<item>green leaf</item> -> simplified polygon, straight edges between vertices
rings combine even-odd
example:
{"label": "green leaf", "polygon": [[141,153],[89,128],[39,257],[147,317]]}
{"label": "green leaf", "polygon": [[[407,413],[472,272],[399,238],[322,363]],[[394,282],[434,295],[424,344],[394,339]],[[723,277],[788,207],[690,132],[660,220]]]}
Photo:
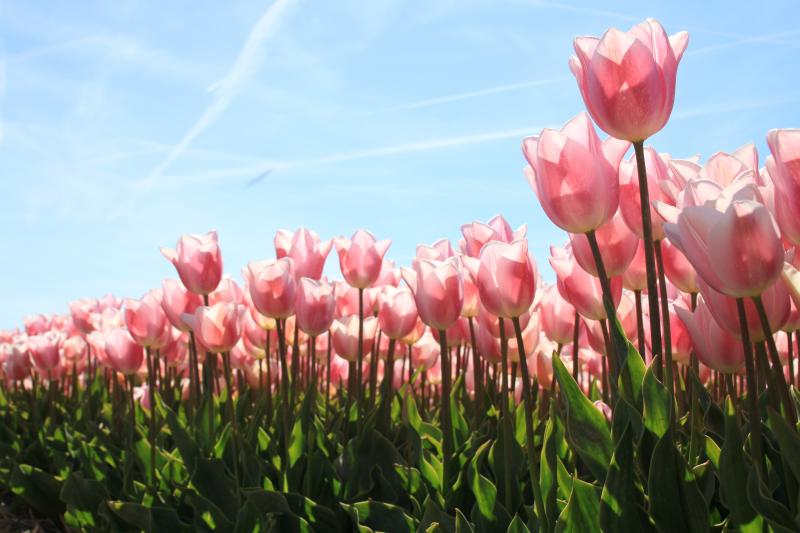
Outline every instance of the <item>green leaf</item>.
{"label": "green leaf", "polygon": [[553,357],[552,362],[554,371],[562,392],[562,398],[566,400],[567,407],[566,422],[566,434],[572,449],[588,467],[596,479],[604,483],[613,451],[611,436],[604,416],[583,393],[559,357]]}
{"label": "green leaf", "polygon": [[626,424],[610,462],[610,467],[602,491],[600,509],[600,523],[606,531],[636,531],[645,530],[643,525],[646,521],[640,506],[641,496],[636,484],[633,454],[632,430],[630,424]]}
{"label": "green leaf", "polygon": [[491,481],[480,473],[481,464],[489,449],[490,442],[485,442],[476,452],[470,463],[468,475],[469,484],[476,501],[472,511],[472,521],[476,523],[480,530],[489,530],[493,531],[507,527],[511,520],[507,512],[497,500],[497,489]]}
{"label": "green leaf", "polygon": [[[389,504],[376,501],[365,501],[350,505],[343,503],[339,504],[346,510],[353,508],[358,512],[355,514],[356,520],[356,526],[366,526],[375,531],[385,531],[400,532],[405,531],[412,533],[416,530],[417,520],[405,513],[402,508]],[[355,515],[351,512],[347,513],[352,517]]]}
{"label": "green leaf", "polygon": [[59,497],[62,486],[62,482],[52,475],[36,467],[26,464],[19,464],[13,469],[11,477],[11,488],[13,493],[21,497],[24,501],[38,512],[46,516],[55,517],[63,513],[65,508]]}
{"label": "green leaf", "polygon": [[650,514],[659,531],[666,532],[684,531],[688,533],[707,532],[710,524],[708,510],[703,496],[692,473],[688,470],[685,460],[675,446],[671,429],[658,441],[652,455],[648,482],[648,490],[650,506]]}
{"label": "green leaf", "polygon": [[601,533],[600,522],[596,519],[601,513],[600,499],[594,486],[574,477],[572,483],[572,489],[569,499],[556,524],[556,533]]}
{"label": "green leaf", "polygon": [[424,512],[417,531],[429,531],[431,527],[438,526],[440,530],[446,533],[454,533],[456,529],[456,519],[444,512],[438,504],[430,497],[424,500],[423,506]]}
{"label": "green leaf", "polygon": [[80,472],[71,472],[62,485],[59,499],[66,504],[67,508],[65,515],[65,521],[71,526],[77,528],[89,528],[98,527],[96,512],[101,503],[109,498],[108,492],[103,484],[97,481],[84,479]]}
{"label": "green leaf", "polygon": [[557,473],[557,450],[559,442],[563,437],[558,430],[558,419],[555,415],[554,403],[551,403],[550,416],[545,429],[541,454],[540,469],[540,478],[539,480],[547,523],[554,524],[558,516],[559,512],[557,501],[557,490],[558,486]]}
{"label": "green leaf", "polygon": [[645,427],[659,438],[663,437],[669,428],[670,422],[670,402],[669,393],[665,386],[657,379],[653,371],[654,367],[661,365],[659,355],[653,360],[645,373],[642,388],[643,404],[644,402],[643,418]]}
{"label": "green leaf", "polygon": [[508,528],[506,533],[530,533],[530,531],[517,513],[515,515]]}
{"label": "green leaf", "polygon": [[190,531],[189,526],[181,522],[176,511],[174,509],[163,507],[147,507],[143,505],[129,502],[114,501],[110,501],[107,505],[122,521],[148,533],[170,533]]}
{"label": "green leaf", "polygon": [[743,448],[743,441],[737,415],[732,400],[728,397],[725,403],[725,437],[722,448],[719,453],[718,464],[721,497],[729,511],[732,524],[739,526],[749,523],[755,517],[756,512],[748,499],[746,490],[751,461],[749,457],[745,455]]}
{"label": "green leaf", "polygon": [[769,524],[773,530],[782,533],[795,532],[799,530],[800,526],[786,507],[773,499],[766,493],[764,485],[760,482],[757,472],[754,468],[750,470],[746,487],[748,500],[759,514],[763,516]]}
{"label": "green leaf", "polygon": [[781,450],[781,456],[783,460],[788,466],[796,480],[800,480],[800,434],[775,410],[770,408],[768,411],[770,426]]}
{"label": "green leaf", "polygon": [[475,533],[475,531],[471,524],[459,509],[456,509],[455,533]]}

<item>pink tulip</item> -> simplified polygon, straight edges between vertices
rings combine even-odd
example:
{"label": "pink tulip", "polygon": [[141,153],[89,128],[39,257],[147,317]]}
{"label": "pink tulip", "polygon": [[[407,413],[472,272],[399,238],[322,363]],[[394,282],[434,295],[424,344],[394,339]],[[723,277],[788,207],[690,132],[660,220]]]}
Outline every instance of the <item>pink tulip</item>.
{"label": "pink tulip", "polygon": [[584,112],[569,121],[560,131],[547,129],[543,130],[539,137],[528,137],[523,142],[523,152],[530,166],[527,172],[528,181],[536,193],[544,211],[554,224],[571,233],[584,233],[598,228],[611,219],[617,210],[619,199],[618,169],[621,160],[630,145],[626,142],[611,138],[601,142],[589,118]]}
{"label": "pink tulip", "polygon": [[695,293],[699,291],[696,272],[683,253],[667,239],[660,242],[664,268],[664,272],[667,279],[681,291],[687,293]]}
{"label": "pink tulip", "polygon": [[754,201],[739,200],[731,202],[722,213],[711,205],[684,208],[678,217],[677,224],[665,223],[665,230],[670,240],[686,257],[698,273],[712,288],[734,297],[745,297],[758,295],[775,282],[782,272],[784,253],[776,224],[766,207]]}
{"label": "pink tulip", "polygon": [[577,55],[570,58],[570,68],[575,76],[586,106],[596,123],[611,136],[633,142],[643,141],[662,129],[669,118],[674,102],[677,67],[688,43],[688,33],[681,32],[669,37],[659,23],[651,18],[625,32],[612,28],[599,39],[594,37],[579,37],[574,40],[574,47]]}
{"label": "pink tulip", "polygon": [[534,299],[538,274],[534,263],[528,254],[527,241],[523,239],[508,243],[497,241],[491,241],[482,248],[479,262],[470,257],[464,260],[476,282],[482,304],[491,314],[505,318],[519,317],[530,309]]}
{"label": "pink tulip", "polygon": [[50,329],[52,321],[52,317],[42,314],[38,314],[31,316],[25,317],[23,321],[26,333],[29,335],[36,335],[45,333]]}
{"label": "pink tulip", "polygon": [[625,289],[632,291],[644,291],[647,285],[646,278],[646,268],[644,248],[644,241],[638,240],[636,251],[632,260],[627,269],[622,274],[622,282]]}
{"label": "pink tulip", "polygon": [[111,367],[116,371],[126,375],[131,375],[137,373],[142,364],[143,358],[143,350],[142,346],[138,344],[127,330],[121,328],[117,328],[105,332],[103,337],[104,339],[104,352]]}
{"label": "pink tulip", "polygon": [[181,280],[188,290],[197,294],[205,295],[210,293],[216,289],[222,277],[222,260],[216,231],[212,231],[205,235],[184,235],[179,239],[175,250],[162,247],[161,252],[175,267]]}
{"label": "pink tulip", "polygon": [[480,304],[480,297],[478,288],[474,277],[465,264],[472,258],[467,256],[461,256],[461,267],[463,275],[462,279],[463,295],[463,303],[461,313],[461,317],[473,318],[478,315]]}
{"label": "pink tulip", "polygon": [[182,331],[188,331],[192,328],[182,320],[182,314],[192,314],[198,306],[203,304],[202,299],[199,295],[188,291],[179,280],[171,279],[163,280],[162,287],[161,305],[168,319],[172,325]]}
{"label": "pink tulip", "polygon": [[341,237],[333,240],[339,257],[341,271],[347,283],[354,288],[366,288],[372,286],[377,280],[381,272],[382,263],[386,252],[391,244],[390,240],[376,241],[371,233],[360,229],[354,233],[351,240]]}
{"label": "pink tulip", "polygon": [[715,370],[727,373],[735,373],[740,369],[744,361],[744,356],[741,342],[735,337],[720,327],[710,313],[703,299],[699,297],[697,306],[694,313],[680,306],[675,308],[677,315],[685,326],[692,341],[692,345],[697,358],[704,364]]}
{"label": "pink tulip", "polygon": [[[496,315],[492,314],[481,304],[478,316],[478,323],[495,337],[499,338],[501,334],[499,319]],[[515,332],[512,320],[504,320],[503,327],[503,332],[507,339],[509,339],[515,336]],[[519,317],[521,328],[526,328],[532,316],[532,312],[526,312]]]}
{"label": "pink tulip", "polygon": [[542,330],[548,339],[559,344],[565,345],[573,341],[574,329],[575,311],[574,307],[561,296],[556,286],[552,285],[546,289],[539,310]]}
{"label": "pink tulip", "polygon": [[[596,230],[596,236],[606,273],[610,277],[621,275],[625,272],[635,256],[639,240],[628,228],[618,212],[612,219]],[[575,259],[583,269],[594,276],[598,276],[596,264],[587,237],[582,234],[578,235],[570,234],[570,242]]]}
{"label": "pink tulip", "polygon": [[[336,307],[335,316],[337,318],[359,313],[359,291],[355,288],[342,281],[334,282],[336,301]],[[375,308],[376,303],[374,300],[378,294],[370,290],[363,290],[363,304],[365,315],[369,314],[369,310]]]}
{"label": "pink tulip", "polygon": [[145,294],[141,300],[126,299],[125,304],[125,323],[132,337],[143,347],[158,349],[166,344],[169,334],[167,317],[161,305],[161,290],[152,290]]}
{"label": "pink tulip", "polygon": [[54,370],[59,365],[60,359],[60,354],[59,349],[60,339],[57,334],[41,334],[28,338],[28,348],[35,367],[39,370],[45,372]]}
{"label": "pink tulip", "polygon": [[411,332],[400,339],[402,343],[410,346],[416,343],[424,334],[428,330],[427,326],[423,323],[421,319],[417,318],[415,325]]}
{"label": "pink tulip", "polygon": [[62,354],[67,361],[76,362],[84,360],[88,355],[88,345],[82,336],[73,336],[67,338],[62,344]]}
{"label": "pink tulip", "polygon": [[[699,286],[709,311],[721,327],[737,337],[741,336],[741,328],[739,320],[737,304],[735,298],[726,295],[715,290],[701,280]],[[790,298],[784,283],[775,283],[764,291],[761,296],[770,326],[775,331],[779,330],[789,317],[790,309]],[[757,342],[765,340],[761,323],[754,304],[750,299],[744,299],[746,323],[751,341]]]}
{"label": "pink tulip", "polygon": [[245,311],[244,306],[232,303],[218,303],[210,307],[201,306],[196,309],[194,315],[184,315],[183,320],[191,325],[197,340],[209,351],[215,353],[228,352],[235,346],[241,335],[240,317]]}
{"label": "pink tulip", "polygon": [[441,352],[441,348],[440,344],[433,336],[429,330],[422,337],[412,348],[411,361],[412,368],[415,370],[419,368],[427,370],[433,367],[439,359]]}
{"label": "pink tulip", "polygon": [[293,261],[289,258],[281,258],[281,259],[252,262],[243,271],[243,275],[247,279],[250,296],[255,307],[262,315],[272,318],[280,319],[289,317],[294,313],[296,302],[296,284],[293,272]]}
{"label": "pink tulip", "polygon": [[718,152],[712,155],[698,173],[698,178],[711,180],[725,187],[732,183],[743,174],[750,173],[756,178],[758,178],[758,155],[755,147],[751,142],[741,147],[732,153]]}
{"label": "pink tulip", "polygon": [[208,295],[209,305],[214,305],[217,303],[226,303],[245,304],[245,295],[244,290],[229,276],[227,275],[223,277],[218,286],[213,292]]}
{"label": "pink tulip", "polygon": [[379,297],[378,320],[382,334],[390,339],[400,339],[412,333],[418,321],[418,316],[415,299],[412,292],[406,287],[399,288],[384,286]]}
{"label": "pink tulip", "polygon": [[274,239],[277,258],[290,257],[294,263],[296,278],[307,277],[318,281],[321,277],[325,262],[332,246],[332,241],[321,241],[316,232],[301,227],[296,232],[292,233],[286,230],[278,230]]}
{"label": "pink tulip", "polygon": [[[582,316],[594,320],[606,319],[607,317],[602,301],[602,290],[599,279],[586,272],[571,258],[550,257],[550,263],[557,276],[557,285],[560,293]],[[620,277],[610,278],[612,297],[615,307],[620,303],[622,284]]]}
{"label": "pink tulip", "polygon": [[480,258],[480,252],[484,245],[490,241],[494,240],[508,243],[525,238],[527,232],[527,228],[524,224],[516,230],[512,230],[510,225],[502,215],[496,215],[485,224],[480,222],[475,221],[471,223],[462,225],[461,231],[464,238],[462,249],[465,255],[476,258]]}
{"label": "pink tulip", "polygon": [[459,317],[463,304],[462,274],[458,258],[453,257],[445,261],[438,261],[422,259],[415,262],[414,270],[402,269],[402,274],[404,279],[413,292],[418,312],[423,322],[430,327],[437,330],[445,330],[455,323]]}
{"label": "pink tulip", "polygon": [[98,301],[85,298],[70,303],[69,307],[73,323],[78,330],[84,334],[88,334],[94,330],[93,319],[93,314],[98,312]]}
{"label": "pink tulip", "polygon": [[169,330],[170,332],[167,343],[160,350],[160,355],[163,361],[168,365],[172,367],[178,367],[185,363],[188,355],[188,334],[170,326]]}
{"label": "pink tulip", "polygon": [[298,326],[303,332],[311,336],[319,336],[330,328],[334,318],[335,302],[334,287],[325,280],[316,280],[305,277],[299,279],[297,290],[297,299],[295,309]]}
{"label": "pink tulip", "polygon": [[440,261],[443,261],[455,255],[455,253],[449,240],[447,239],[440,239],[430,246],[424,245],[418,245],[416,249],[416,259],[428,259]]}
{"label": "pink tulip", "polygon": [[[338,356],[350,362],[356,362],[358,357],[358,344],[359,319],[358,315],[348,315],[350,316],[335,320],[331,327],[332,340],[333,348]],[[363,325],[362,354],[369,354],[372,348],[375,338],[377,330],[378,322],[375,317],[365,317]]]}
{"label": "pink tulip", "polygon": [[795,244],[800,244],[800,199],[800,129],[775,129],[768,133],[767,139],[772,155],[766,162],[767,170],[775,188],[775,216],[784,236]]}

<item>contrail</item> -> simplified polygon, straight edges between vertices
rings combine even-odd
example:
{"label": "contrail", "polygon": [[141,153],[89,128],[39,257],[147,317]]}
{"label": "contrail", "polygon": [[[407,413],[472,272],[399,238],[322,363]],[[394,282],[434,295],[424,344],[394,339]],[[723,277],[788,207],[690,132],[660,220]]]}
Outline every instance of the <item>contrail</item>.
{"label": "contrail", "polygon": [[249,181],[245,184],[245,188],[250,188],[256,185],[262,181],[271,174],[273,169],[268,169]]}
{"label": "contrail", "polygon": [[280,21],[287,7],[291,0],[276,0],[262,15],[251,31],[240,52],[225,77],[214,84],[213,100],[200,118],[184,136],[168,155],[140,184],[146,189],[151,188],[163,173],[189,146],[193,140],[218,119],[222,116],[241,90],[260,67],[261,58],[265,44],[280,28]]}
{"label": "contrail", "polygon": [[509,92],[534,87],[547,85],[561,82],[571,80],[571,76],[554,77],[503,85],[482,89],[452,94],[444,96],[431,98],[383,108],[372,111],[366,112],[366,114],[412,110],[485,96]]}

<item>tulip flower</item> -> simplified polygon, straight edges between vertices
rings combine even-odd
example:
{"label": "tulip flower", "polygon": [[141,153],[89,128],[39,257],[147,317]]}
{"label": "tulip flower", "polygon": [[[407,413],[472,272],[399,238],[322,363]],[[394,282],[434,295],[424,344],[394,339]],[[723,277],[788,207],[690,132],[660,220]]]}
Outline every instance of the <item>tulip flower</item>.
{"label": "tulip flower", "polygon": [[160,290],[152,290],[145,294],[141,300],[126,299],[125,304],[125,323],[132,337],[143,347],[159,349],[167,343],[169,334],[167,317],[162,307]]}
{"label": "tulip flower", "polygon": [[484,224],[477,221],[467,224],[462,225],[461,230],[463,238],[462,252],[469,257],[479,258],[481,250],[485,244],[493,240],[509,243],[520,239],[524,239],[527,232],[527,228],[524,224],[516,230],[512,230],[510,225],[502,215],[497,215]]}
{"label": "tulip flower", "polygon": [[767,208],[754,201],[741,200],[731,202],[723,212],[710,205],[684,207],[675,224],[671,223],[665,224],[665,230],[670,240],[686,257],[705,282],[716,290],[737,298],[757,296],[776,281],[782,272],[784,254],[777,226]]}
{"label": "tulip flower", "polygon": [[214,291],[219,284],[222,277],[222,260],[216,231],[212,231],[205,235],[183,235],[178,241],[176,249],[162,248],[161,252],[175,267],[181,280],[188,290],[197,294],[206,295]]}
{"label": "tulip flower", "polygon": [[55,370],[58,366],[60,362],[59,339],[58,334],[40,334],[29,338],[27,343],[30,354],[34,364],[37,369],[46,373]]}
{"label": "tulip flower", "polygon": [[796,244],[800,244],[800,204],[798,200],[800,196],[800,129],[776,129],[769,132],[767,138],[768,144],[772,153],[772,157],[768,157],[766,163],[767,172],[775,187],[775,216],[785,238]]}
{"label": "tulip flower", "polygon": [[294,233],[284,230],[278,230],[274,240],[277,258],[290,257],[294,264],[296,279],[306,277],[318,281],[321,277],[325,262],[332,246],[332,241],[321,241],[316,232],[301,227]]}
{"label": "tulip flower", "polygon": [[379,310],[377,316],[382,334],[391,339],[400,339],[412,333],[418,321],[418,316],[415,299],[412,292],[407,288],[398,288],[387,286],[382,289],[379,299]]}
{"label": "tulip flower", "polygon": [[372,286],[379,277],[384,256],[390,245],[390,240],[376,241],[373,235],[364,230],[357,230],[351,239],[340,237],[333,240],[339,257],[341,271],[345,279],[350,286],[360,289]]}
{"label": "tulip flower", "polygon": [[[566,300],[584,317],[594,320],[599,320],[609,318],[602,302],[602,290],[598,279],[585,271],[571,258],[550,257],[550,263],[557,276],[557,286],[560,294]],[[622,291],[621,278],[617,277],[610,280],[611,295],[615,309],[619,304]]]}
{"label": "tulip flower", "polygon": [[[640,241],[628,228],[623,220],[622,215],[618,212],[612,219],[597,229],[595,233],[600,249],[600,253],[608,276],[614,277],[625,273],[634,258]],[[590,247],[589,241],[585,235],[578,235],[570,234],[570,240],[571,248],[576,261],[587,272],[595,276],[599,275]]]}
{"label": "tulip flower", "polygon": [[210,307],[202,306],[198,307],[193,315],[185,314],[182,319],[191,325],[196,338],[209,351],[213,353],[221,353],[230,351],[236,344],[241,335],[240,316],[246,310],[242,305],[231,303],[218,303]]}
{"label": "tulip flower", "polygon": [[296,302],[296,284],[293,269],[294,265],[292,259],[287,258],[268,260],[249,263],[243,274],[247,280],[250,295],[253,303],[258,312],[267,317],[278,319],[285,319],[294,313]]}
{"label": "tulip flower", "polygon": [[[351,315],[334,321],[331,328],[333,348],[338,356],[352,363],[357,362],[359,351],[359,321],[357,315]],[[377,332],[378,322],[375,317],[366,317],[363,322],[363,336],[361,348],[361,353],[368,353],[372,348],[375,338]]]}
{"label": "tulip flower", "polygon": [[601,142],[589,118],[584,112],[569,121],[561,130],[544,129],[539,136],[526,138],[523,142],[523,152],[530,166],[527,175],[529,183],[536,193],[543,209],[552,222],[569,233],[585,233],[597,229],[611,219],[617,210],[619,199],[618,169],[621,160],[631,144],[612,138]]}
{"label": "tulip flower", "polygon": [[135,374],[142,365],[144,354],[142,346],[138,344],[127,330],[121,328],[117,328],[105,332],[103,336],[104,340],[104,351],[112,368],[118,372],[129,376]]}
{"label": "tulip flower", "polygon": [[191,327],[181,319],[183,314],[193,314],[196,308],[204,303],[198,294],[188,291],[179,280],[173,279],[167,279],[162,282],[161,305],[163,310],[172,325],[182,331],[190,331]]}
{"label": "tulip flower", "polygon": [[335,304],[334,287],[326,281],[320,281],[305,277],[301,277],[297,286],[297,298],[295,308],[298,327],[305,333],[313,337],[320,335],[329,329],[334,319]]}
{"label": "tulip flower", "polygon": [[414,270],[402,268],[402,276],[412,291],[420,317],[425,324],[436,330],[446,330],[459,318],[463,303],[463,296],[462,275],[459,260],[454,257],[444,261],[422,259],[415,262]]}
{"label": "tulip flower", "polygon": [[662,26],[654,19],[648,19],[625,32],[612,28],[601,37],[577,37],[574,42],[576,56],[570,57],[569,66],[576,79],[586,107],[599,127],[612,136],[634,142],[643,141],[662,129],[669,118],[674,104],[677,67],[688,44],[688,33],[681,32],[668,37]]}
{"label": "tulip flower", "polygon": [[719,326],[706,305],[704,299],[699,297],[695,311],[691,311],[679,306],[675,306],[675,312],[685,326],[691,339],[694,351],[700,361],[715,370],[725,373],[735,373],[741,368],[744,361],[744,353],[741,344],[738,339]]}

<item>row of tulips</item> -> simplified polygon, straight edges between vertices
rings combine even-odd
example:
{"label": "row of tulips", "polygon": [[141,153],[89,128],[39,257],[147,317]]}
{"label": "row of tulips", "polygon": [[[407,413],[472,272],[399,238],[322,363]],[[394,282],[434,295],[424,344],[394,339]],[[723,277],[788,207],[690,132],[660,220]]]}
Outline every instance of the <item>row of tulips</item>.
{"label": "row of tulips", "polygon": [[[677,159],[644,143],[667,124],[674,102],[677,68],[689,40],[685,31],[669,37],[658,23],[649,19],[626,32],[610,29],[602,38],[578,37],[570,64],[587,108],[559,130],[546,129],[522,142],[526,176],[548,218],[569,235],[567,243],[550,251],[556,283],[544,284],[528,248],[527,227],[514,230],[503,217],[463,225],[456,249],[446,240],[418,247],[411,265],[401,269],[385,257],[391,245],[364,230],[326,242],[307,228],[275,234],[275,259],[250,262],[242,271],[243,284],[225,275],[216,232],[181,237],[175,249],[161,249],[178,274],[138,300],[109,297],[72,302],[69,315],[28,317],[22,331],[0,331],[5,447],[11,458],[0,471],[0,482],[21,497],[12,501],[49,514],[38,497],[57,486],[67,524],[79,528],[250,530],[246,528],[415,530],[557,531],[734,530],[798,530],[800,480],[797,379],[800,332],[800,130],[772,130],[767,138],[771,153],[762,169],[754,144],[701,158]],[[23,431],[33,442],[66,441],[71,430],[119,447],[112,461],[124,474],[109,485],[109,471],[71,449],[72,466],[55,471],[51,460],[30,465],[33,445],[11,434],[36,421],[45,425]],[[335,248],[343,281],[328,281],[322,271]],[[601,141],[594,124],[611,136]]]}

